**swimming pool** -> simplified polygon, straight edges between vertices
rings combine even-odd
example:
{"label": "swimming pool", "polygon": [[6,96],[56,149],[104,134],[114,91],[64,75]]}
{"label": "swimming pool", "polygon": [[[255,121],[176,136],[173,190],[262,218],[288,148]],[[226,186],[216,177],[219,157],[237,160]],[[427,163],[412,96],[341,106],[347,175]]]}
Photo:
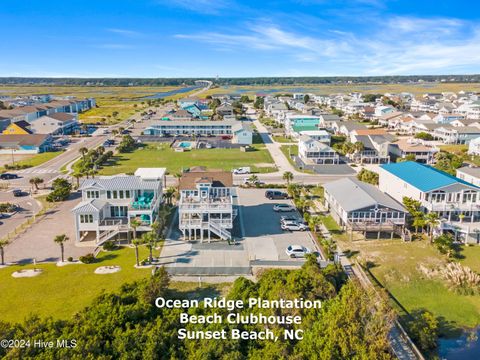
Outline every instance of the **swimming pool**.
{"label": "swimming pool", "polygon": [[191,148],[192,146],[190,142],[180,142],[178,145],[178,147],[183,148]]}

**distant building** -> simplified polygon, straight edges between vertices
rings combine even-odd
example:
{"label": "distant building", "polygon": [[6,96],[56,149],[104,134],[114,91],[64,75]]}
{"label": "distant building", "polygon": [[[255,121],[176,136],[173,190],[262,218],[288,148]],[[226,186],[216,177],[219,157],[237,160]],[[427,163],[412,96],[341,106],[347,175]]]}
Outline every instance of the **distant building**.
{"label": "distant building", "polygon": [[157,136],[174,135],[185,135],[206,136],[213,135],[217,136],[226,135],[232,135],[232,127],[239,122],[235,120],[223,121],[212,121],[206,120],[204,121],[160,121],[148,127],[143,131],[144,135],[153,135]]}
{"label": "distant building", "polygon": [[27,122],[23,120],[19,120],[21,121],[14,122],[7,126],[7,127],[3,132],[4,135],[23,135],[32,134],[30,123]]}
{"label": "distant building", "polygon": [[43,134],[15,134],[11,135],[0,135],[0,154],[34,154],[44,152],[49,150],[51,146],[51,139],[49,135]]}
{"label": "distant building", "polygon": [[31,123],[31,129],[33,133],[40,134],[64,135],[73,133],[77,129],[79,125],[77,118],[77,114],[69,113],[55,113],[43,116],[37,119]]}

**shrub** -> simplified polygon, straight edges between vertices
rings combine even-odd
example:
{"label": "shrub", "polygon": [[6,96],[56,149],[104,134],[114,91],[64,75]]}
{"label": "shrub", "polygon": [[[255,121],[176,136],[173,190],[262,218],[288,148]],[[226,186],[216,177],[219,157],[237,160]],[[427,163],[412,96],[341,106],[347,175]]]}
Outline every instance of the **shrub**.
{"label": "shrub", "polygon": [[68,263],[69,262],[73,262],[73,256],[72,258],[71,256],[67,258]]}
{"label": "shrub", "polygon": [[103,245],[103,250],[107,251],[111,251],[116,249],[116,246],[114,242],[112,241],[106,241]]}
{"label": "shrub", "polygon": [[91,253],[84,256],[82,256],[78,259],[83,263],[86,264],[90,264],[95,262],[96,261],[95,256]]}

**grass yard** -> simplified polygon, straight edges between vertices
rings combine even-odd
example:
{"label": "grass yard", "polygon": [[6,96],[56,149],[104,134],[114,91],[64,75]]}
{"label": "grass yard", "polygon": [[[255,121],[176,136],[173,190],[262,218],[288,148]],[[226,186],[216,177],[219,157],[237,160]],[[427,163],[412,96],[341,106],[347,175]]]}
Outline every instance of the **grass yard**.
{"label": "grass yard", "polygon": [[[69,317],[86,306],[103,291],[109,292],[118,289],[123,283],[133,281],[147,276],[151,273],[151,269],[134,269],[135,255],[133,248],[122,248],[122,249],[110,252],[100,252],[97,263],[91,264],[68,265],[59,268],[54,264],[39,264],[35,267],[43,270],[42,274],[33,278],[14,278],[10,275],[15,271],[21,269],[31,269],[34,265],[18,265],[0,269],[0,310],[2,314],[2,319],[6,321],[22,321],[29,313],[34,313],[40,316],[51,316],[59,319]],[[98,266],[119,265],[123,269],[118,273],[102,275],[93,274]],[[148,250],[144,247],[140,247],[140,259],[148,257]]]}
{"label": "grass yard", "polygon": [[441,145],[440,144],[439,149],[449,153],[453,153],[457,155],[464,155],[468,150],[468,145],[462,144],[454,144],[452,145]]}
{"label": "grass yard", "polygon": [[281,145],[280,149],[285,156],[293,167],[298,171],[305,173],[314,174],[313,170],[299,169],[296,165],[296,164],[293,160],[290,155],[298,155],[298,145]]}
{"label": "grass yard", "polygon": [[274,163],[269,153],[264,144],[254,144],[255,151],[247,152],[243,152],[238,149],[196,149],[191,151],[181,152],[175,152],[168,144],[152,143],[148,143],[145,147],[138,149],[132,153],[117,154],[115,163],[100,170],[100,174],[105,175],[110,175],[120,173],[132,173],[139,167],[166,167],[169,173],[179,173],[184,168],[195,166],[205,166],[212,169],[218,169],[231,170],[237,167],[248,166],[252,167],[253,171],[263,173],[275,171]]}
{"label": "grass yard", "polygon": [[[358,260],[372,262],[371,272],[376,278],[390,293],[396,301],[396,306],[401,317],[404,309],[409,313],[418,310],[427,310],[433,313],[439,320],[442,332],[446,335],[454,335],[460,328],[480,326],[480,296],[471,296],[459,295],[447,289],[442,280],[428,279],[416,268],[420,264],[427,266],[443,266],[446,262],[445,257],[440,255],[438,251],[425,240],[405,243],[400,240],[347,241],[345,237],[339,237],[338,241],[344,251],[349,250]],[[465,258],[461,262],[479,272],[480,264],[479,260],[480,248],[466,247],[462,253]]]}
{"label": "grass yard", "polygon": [[[102,292],[110,292],[118,290],[122,284],[148,277],[151,273],[151,269],[134,269],[135,257],[134,248],[123,248],[110,252],[100,252],[97,263],[91,264],[68,265],[63,267],[58,267],[54,264],[39,264],[35,267],[43,270],[42,274],[33,278],[14,278],[10,275],[16,270],[32,268],[32,265],[18,266],[10,266],[0,270],[0,309],[3,321],[20,322],[27,316],[34,313],[42,317],[51,316],[56,319],[67,319],[88,305]],[[227,284],[221,284],[203,287],[198,290],[198,283],[174,283],[170,287],[174,290],[192,292],[192,297],[201,294],[207,296],[206,291],[210,292],[215,289],[220,290],[226,288]],[[97,266],[120,265],[122,269],[119,273],[101,275],[93,274]],[[148,250],[143,245],[140,249],[140,259],[148,258]]]}
{"label": "grass yard", "polygon": [[272,137],[275,142],[282,143],[291,143],[296,142],[290,138],[282,136],[272,136]]}
{"label": "grass yard", "polygon": [[59,151],[57,151],[45,152],[33,155],[34,156],[19,161],[15,161],[15,164],[21,165],[27,165],[31,167],[37,166],[42,164],[54,158],[63,153],[63,150]]}

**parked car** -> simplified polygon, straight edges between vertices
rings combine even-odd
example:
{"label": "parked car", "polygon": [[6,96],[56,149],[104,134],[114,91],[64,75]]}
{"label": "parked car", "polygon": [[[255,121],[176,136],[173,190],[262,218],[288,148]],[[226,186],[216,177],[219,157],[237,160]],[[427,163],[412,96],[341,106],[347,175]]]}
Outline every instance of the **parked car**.
{"label": "parked car", "polygon": [[287,247],[286,252],[287,255],[292,258],[303,257],[307,256],[306,255],[311,253],[311,250],[303,246],[299,245],[291,245]]}
{"label": "parked car", "polygon": [[285,216],[281,216],[280,223],[282,224],[288,222],[293,222],[298,221],[298,217],[291,215],[287,215]]}
{"label": "parked car", "polygon": [[9,173],[2,173],[4,174],[0,174],[0,179],[2,180],[17,179],[18,177],[18,175],[17,174]]}
{"label": "parked car", "polygon": [[284,192],[276,190],[267,190],[265,193],[265,197],[271,200],[274,199],[286,199],[288,198],[288,194]]}
{"label": "parked car", "polygon": [[245,185],[260,185],[264,184],[264,182],[257,179],[258,180],[252,180],[248,178],[244,178],[243,183]]}
{"label": "parked car", "polygon": [[249,167],[241,167],[233,170],[233,174],[239,175],[240,174],[250,174],[251,170],[251,168]]}
{"label": "parked car", "polygon": [[16,197],[20,197],[26,194],[21,190],[19,189],[14,189],[12,192],[15,198]]}
{"label": "parked car", "polygon": [[286,222],[281,224],[281,226],[282,230],[291,231],[305,231],[309,229],[307,225],[301,222],[297,221],[292,221],[290,222]]}
{"label": "parked car", "polygon": [[277,204],[273,206],[273,210],[277,212],[290,212],[295,210],[295,207],[291,205],[287,204]]}
{"label": "parked car", "polygon": [[103,134],[109,134],[110,132],[110,130],[108,129],[104,129],[103,132]]}

